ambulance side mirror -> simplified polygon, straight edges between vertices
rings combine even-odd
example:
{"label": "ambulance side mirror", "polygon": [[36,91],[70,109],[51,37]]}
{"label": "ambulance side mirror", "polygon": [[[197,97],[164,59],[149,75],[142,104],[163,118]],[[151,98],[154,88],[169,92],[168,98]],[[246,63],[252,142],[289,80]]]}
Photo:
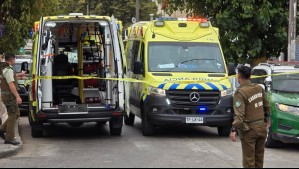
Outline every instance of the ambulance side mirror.
{"label": "ambulance side mirror", "polygon": [[139,62],[135,62],[134,67],[134,71],[133,71],[135,75],[140,75],[144,74],[144,64],[142,62],[138,61]]}
{"label": "ambulance side mirror", "polygon": [[23,62],[21,66],[21,70],[26,72],[26,74],[27,74],[31,73],[29,71],[29,66],[28,62]]}
{"label": "ambulance side mirror", "polygon": [[229,76],[236,75],[236,67],[234,63],[229,63],[228,66],[228,74]]}
{"label": "ambulance side mirror", "polygon": [[266,78],[265,83],[265,91],[270,91],[271,90],[272,82],[270,78],[268,78],[270,77]]}

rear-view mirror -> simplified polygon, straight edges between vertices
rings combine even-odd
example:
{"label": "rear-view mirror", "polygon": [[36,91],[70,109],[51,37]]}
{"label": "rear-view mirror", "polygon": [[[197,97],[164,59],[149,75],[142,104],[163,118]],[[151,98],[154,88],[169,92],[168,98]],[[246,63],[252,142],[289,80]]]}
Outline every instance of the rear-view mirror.
{"label": "rear-view mirror", "polygon": [[229,76],[236,75],[236,67],[234,63],[229,63],[228,66],[228,74]]}

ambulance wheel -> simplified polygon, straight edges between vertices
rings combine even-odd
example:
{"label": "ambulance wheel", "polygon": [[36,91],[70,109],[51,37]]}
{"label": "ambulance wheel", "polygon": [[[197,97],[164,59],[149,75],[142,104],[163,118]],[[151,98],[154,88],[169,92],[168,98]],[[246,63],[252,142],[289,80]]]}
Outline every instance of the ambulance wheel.
{"label": "ambulance wheel", "polygon": [[123,116],[120,117],[116,118],[114,118],[112,119],[109,124],[110,130],[110,134],[113,136],[120,136],[122,132],[123,122]]}
{"label": "ambulance wheel", "polygon": [[142,112],[142,132],[143,136],[153,136],[154,134],[154,129],[155,129],[154,125],[150,124],[147,116],[146,116],[144,112]]}
{"label": "ambulance wheel", "polygon": [[33,138],[38,138],[43,137],[43,124],[32,124],[31,129],[31,134]]}
{"label": "ambulance wheel", "polygon": [[281,146],[281,142],[278,141],[273,139],[272,133],[273,135],[271,127],[268,129],[267,136],[265,144],[265,147],[268,148],[277,148]]}
{"label": "ambulance wheel", "polygon": [[218,135],[222,137],[229,137],[231,132],[231,128],[233,127],[229,126],[221,126],[223,127],[218,127]]}
{"label": "ambulance wheel", "polygon": [[130,112],[129,116],[125,115],[125,120],[124,121],[127,126],[133,126],[135,121],[135,115],[131,113]]}
{"label": "ambulance wheel", "polygon": [[32,117],[31,112],[29,112],[28,117],[29,123],[31,127],[33,125],[33,121],[31,115]]}

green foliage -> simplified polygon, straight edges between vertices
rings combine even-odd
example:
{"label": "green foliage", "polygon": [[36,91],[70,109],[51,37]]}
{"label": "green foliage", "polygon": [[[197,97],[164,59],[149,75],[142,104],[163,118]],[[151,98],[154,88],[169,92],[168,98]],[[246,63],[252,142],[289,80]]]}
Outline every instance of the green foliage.
{"label": "green foliage", "polygon": [[219,27],[222,46],[226,57],[229,58],[233,57],[236,61],[242,55],[244,59],[248,55],[252,58],[268,56],[266,57],[279,56],[280,52],[287,52],[288,13],[288,1],[266,0],[217,0],[219,1],[211,0],[190,0],[186,1],[176,0],[166,0],[169,1],[167,11],[171,13],[176,10],[185,10],[191,16],[199,16],[211,18],[213,26]]}
{"label": "green foliage", "polygon": [[50,5],[56,4],[57,0],[50,0],[52,1],[46,0],[0,0],[0,23],[5,25],[5,29],[4,36],[0,40],[0,52],[9,53],[13,52],[17,52],[20,48],[25,45],[26,41],[29,37],[29,32],[32,28],[35,20],[39,20],[38,18],[45,13],[50,12]]}
{"label": "green foliage", "polygon": [[[110,16],[114,15],[115,17],[124,22],[124,25],[127,26],[131,23],[131,19],[135,14],[135,0],[121,0],[123,1],[115,0],[0,0],[0,24],[4,24],[6,29],[4,36],[0,40],[0,52],[16,52],[25,45],[26,41],[29,37],[29,31],[33,28],[34,22],[40,20],[41,16],[64,15],[68,15],[69,13],[73,13],[78,12],[86,14],[87,12],[87,4],[90,3],[90,14]],[[149,20],[149,13],[157,14],[157,7],[155,3],[149,0],[140,0],[141,6],[141,20]]]}

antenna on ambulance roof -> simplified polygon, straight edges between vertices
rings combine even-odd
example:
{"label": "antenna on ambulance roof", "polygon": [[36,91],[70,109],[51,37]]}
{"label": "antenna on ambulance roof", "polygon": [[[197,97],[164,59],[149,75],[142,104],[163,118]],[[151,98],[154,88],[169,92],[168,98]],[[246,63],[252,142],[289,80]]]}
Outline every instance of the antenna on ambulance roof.
{"label": "antenna on ambulance roof", "polygon": [[154,14],[150,14],[150,21],[153,21],[154,19]]}

